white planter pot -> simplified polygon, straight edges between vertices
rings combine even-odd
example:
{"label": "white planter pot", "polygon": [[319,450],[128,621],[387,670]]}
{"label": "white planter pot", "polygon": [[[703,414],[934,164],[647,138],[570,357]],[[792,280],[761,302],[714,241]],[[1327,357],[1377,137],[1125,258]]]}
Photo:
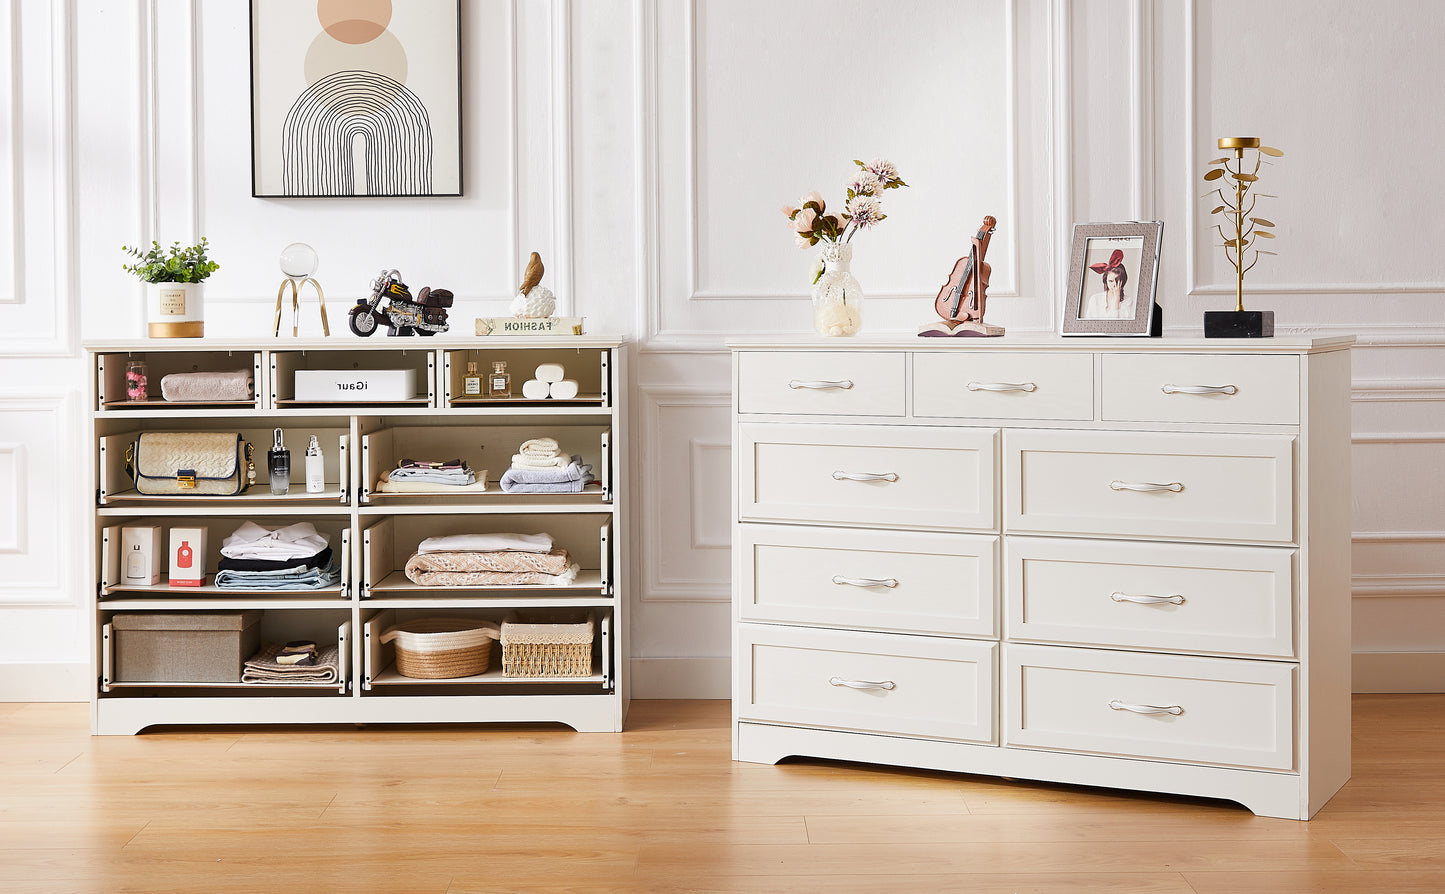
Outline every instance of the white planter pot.
{"label": "white planter pot", "polygon": [[151,338],[168,337],[203,337],[203,283],[181,283],[167,282],[148,284],[147,312],[148,334]]}

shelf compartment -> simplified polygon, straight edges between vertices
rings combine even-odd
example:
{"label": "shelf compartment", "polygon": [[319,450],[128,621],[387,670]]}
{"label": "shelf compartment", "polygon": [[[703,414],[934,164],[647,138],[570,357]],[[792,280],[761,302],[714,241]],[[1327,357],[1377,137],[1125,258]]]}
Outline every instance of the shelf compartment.
{"label": "shelf compartment", "polygon": [[[261,351],[255,350],[206,350],[193,348],[184,351],[156,350],[96,353],[96,410],[104,412],[179,408],[258,409],[263,388]],[[162,398],[161,381],[168,374],[194,372],[227,372],[247,368],[252,374],[252,397],[248,400],[186,401],[169,401]],[[133,401],[127,396],[126,365],[129,360],[144,360],[147,365],[148,395],[145,401]]]}
{"label": "shelf compartment", "polygon": [[324,609],[268,609],[263,612],[261,624],[261,643],[310,639],[321,645],[328,644],[331,636],[335,637],[338,654],[337,681],[329,683],[305,682],[293,683],[199,682],[171,681],[141,682],[116,680],[116,632],[110,620],[111,611],[107,609],[101,623],[100,692],[105,695],[117,691],[142,691],[145,697],[163,694],[165,690],[175,690],[185,695],[192,695],[198,690],[216,690],[237,693],[253,690],[292,691],[327,691],[339,695],[346,695],[350,687],[352,640],[350,619],[337,621],[337,611]]}
{"label": "shelf compartment", "polygon": [[[612,499],[611,432],[607,426],[576,424],[561,426],[501,426],[472,423],[456,425],[396,426],[378,428],[361,434],[360,503],[365,504],[378,501],[390,504],[424,503],[433,505],[437,496],[461,503],[485,503],[497,498],[557,500],[591,498],[607,502]],[[511,494],[500,490],[500,480],[523,442],[536,437],[551,437],[557,441],[562,455],[580,455],[584,463],[592,465],[596,481],[581,492],[570,494]],[[382,472],[395,468],[400,459],[447,460],[461,457],[478,475],[488,475],[486,491],[458,491],[441,484],[424,493],[384,493],[376,490]]]}
{"label": "shelf compartment", "polygon": [[[533,594],[575,591],[612,595],[614,584],[610,558],[612,529],[610,516],[579,514],[555,514],[551,515],[442,515],[383,518],[362,531],[360,598],[367,599],[379,594],[396,596],[451,592]],[[536,584],[519,586],[427,587],[410,582],[402,570],[420,543],[428,537],[467,533],[537,533],[543,531],[552,534],[555,544],[567,549],[574,563],[582,566],[575,581],[565,585]]]}
{"label": "shelf compartment", "polygon": [[[287,444],[291,454],[291,476],[286,495],[273,495],[270,491],[266,454],[272,443],[272,427],[255,428],[255,419],[248,419],[246,427],[229,427],[226,420],[207,417],[183,419],[167,419],[166,429],[177,431],[236,431],[254,447],[252,461],[256,467],[257,480],[242,493],[234,495],[173,494],[154,495],[139,493],[126,469],[126,451],[141,432],[127,431],[98,437],[97,502],[101,505],[129,501],[193,506],[198,505],[235,504],[255,507],[269,504],[304,504],[329,503],[345,505],[350,503],[349,473],[349,428],[325,427],[293,428]],[[317,435],[323,455],[325,489],[319,493],[306,493],[305,488],[305,450],[311,434]]]}
{"label": "shelf compartment", "polygon": [[[381,642],[382,634],[393,625],[417,618],[436,616],[440,609],[430,607],[425,609],[386,608],[378,611],[362,622],[362,691],[371,691],[380,686],[497,686],[501,685],[535,687],[563,684],[587,684],[610,689],[613,685],[611,655],[611,611],[599,611],[592,659],[594,673],[586,676],[556,677],[534,677],[504,676],[502,670],[502,646],[499,641],[492,644],[488,667],[483,674],[452,678],[415,678],[403,676],[396,670],[394,644]],[[498,614],[498,610],[446,609],[446,616],[482,619],[499,624],[508,615]]]}
{"label": "shelf compartment", "polygon": [[[441,405],[447,407],[500,407],[591,406],[606,407],[612,405],[610,355],[605,348],[509,348],[499,344],[494,347],[443,350],[441,364]],[[545,362],[563,366],[565,378],[578,382],[578,397],[565,400],[551,399],[530,400],[522,397],[522,383],[534,378],[537,367]],[[484,387],[494,361],[506,361],[513,398],[491,398],[484,395],[465,395],[464,382],[468,362],[475,362]]]}
{"label": "shelf compartment", "polygon": [[[270,352],[269,376],[270,404],[278,408],[300,407],[355,408],[382,406],[435,406],[435,351],[428,349],[424,343],[412,347],[394,347],[390,344],[370,349],[365,348],[274,350]],[[409,370],[413,372],[415,392],[410,398],[390,400],[302,400],[297,398],[295,384],[297,372],[302,370]]]}
{"label": "shelf compartment", "polygon": [[[169,587],[167,574],[162,572],[160,584],[150,585],[125,583],[122,574],[122,528],[131,525],[112,525],[101,530],[99,598],[103,601],[122,593],[127,600],[187,599],[219,597],[275,600],[304,598],[320,600],[349,598],[351,569],[350,530],[343,518],[319,519],[318,531],[328,537],[333,549],[333,562],[339,563],[340,579],[336,585],[318,589],[251,590],[215,587],[213,571],[206,574],[206,583],[198,587]],[[217,539],[208,538],[208,555],[204,557],[205,567],[215,569],[219,558],[222,537]],[[191,527],[216,527],[233,529],[237,526],[234,519],[210,519],[210,524],[186,524]],[[282,523],[272,520],[266,526],[275,527]]]}

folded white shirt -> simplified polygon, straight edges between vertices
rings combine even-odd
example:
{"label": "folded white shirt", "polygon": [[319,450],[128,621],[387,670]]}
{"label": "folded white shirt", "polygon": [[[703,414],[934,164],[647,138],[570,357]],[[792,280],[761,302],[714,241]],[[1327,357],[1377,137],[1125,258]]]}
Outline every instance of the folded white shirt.
{"label": "folded white shirt", "polygon": [[291,559],[316,555],[329,545],[327,537],[319,534],[310,522],[303,522],[271,530],[247,520],[224,540],[220,551],[223,556],[236,559]]}
{"label": "folded white shirt", "polygon": [[420,543],[417,549],[417,553],[454,552],[512,551],[529,552],[550,552],[553,547],[553,537],[548,533],[528,534],[502,533],[447,535],[427,538]]}

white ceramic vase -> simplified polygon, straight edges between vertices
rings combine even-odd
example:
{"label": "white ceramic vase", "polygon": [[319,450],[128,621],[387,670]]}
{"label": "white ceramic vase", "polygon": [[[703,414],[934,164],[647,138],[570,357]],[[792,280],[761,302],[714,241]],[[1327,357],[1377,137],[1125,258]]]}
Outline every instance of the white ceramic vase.
{"label": "white ceramic vase", "polygon": [[191,283],[162,282],[148,284],[147,312],[148,336],[153,338],[174,337],[202,337],[204,312],[203,301],[204,283]]}

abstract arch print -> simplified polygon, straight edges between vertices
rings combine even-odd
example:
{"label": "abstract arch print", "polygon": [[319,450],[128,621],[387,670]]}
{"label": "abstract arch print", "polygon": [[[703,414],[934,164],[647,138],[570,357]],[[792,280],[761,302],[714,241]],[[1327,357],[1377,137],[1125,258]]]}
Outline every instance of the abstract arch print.
{"label": "abstract arch print", "polygon": [[461,195],[458,0],[252,0],[253,195],[262,196],[404,196]]}

